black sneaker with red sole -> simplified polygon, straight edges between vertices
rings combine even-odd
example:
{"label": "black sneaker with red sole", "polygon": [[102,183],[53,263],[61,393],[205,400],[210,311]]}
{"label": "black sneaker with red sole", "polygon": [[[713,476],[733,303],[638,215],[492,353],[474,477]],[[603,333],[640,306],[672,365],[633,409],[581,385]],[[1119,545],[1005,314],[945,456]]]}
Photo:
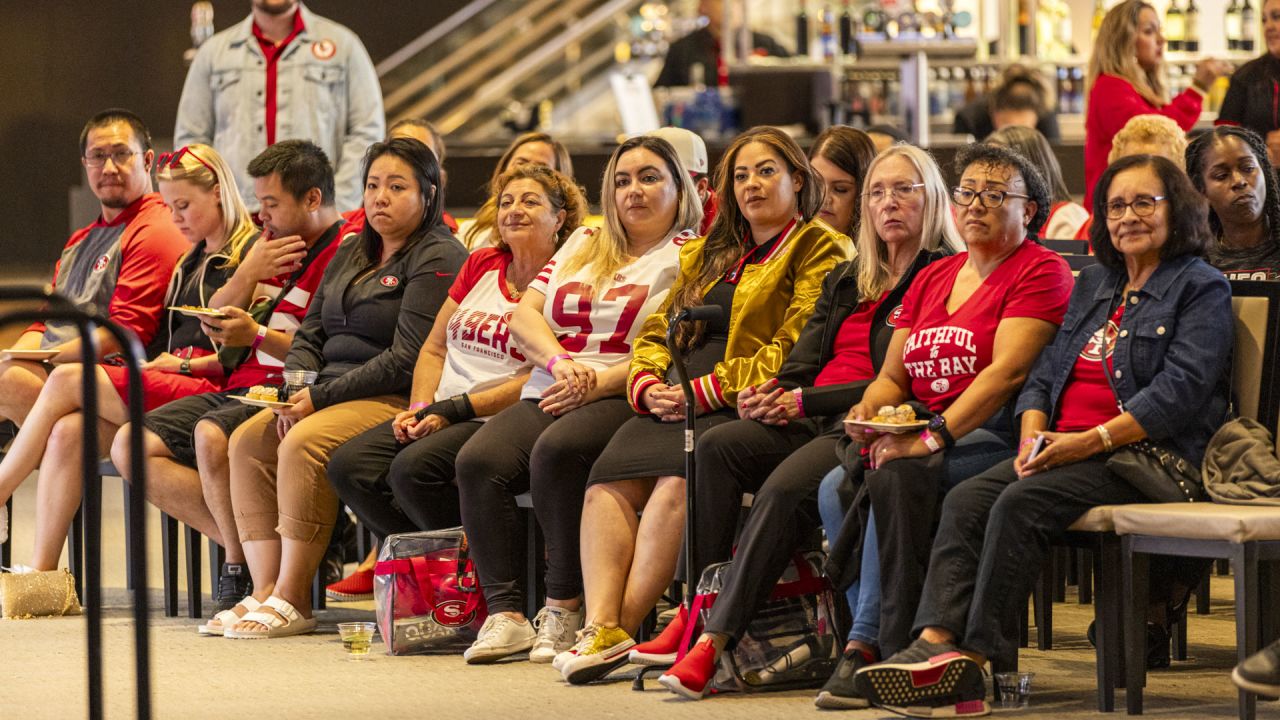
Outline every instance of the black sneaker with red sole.
{"label": "black sneaker with red sole", "polygon": [[[983,671],[975,661],[951,648],[917,640],[911,646],[882,663],[859,669],[854,679],[855,689],[872,705],[907,717],[930,718],[986,716],[991,712],[985,699],[987,685]],[[931,650],[942,650],[939,654],[927,655]]]}

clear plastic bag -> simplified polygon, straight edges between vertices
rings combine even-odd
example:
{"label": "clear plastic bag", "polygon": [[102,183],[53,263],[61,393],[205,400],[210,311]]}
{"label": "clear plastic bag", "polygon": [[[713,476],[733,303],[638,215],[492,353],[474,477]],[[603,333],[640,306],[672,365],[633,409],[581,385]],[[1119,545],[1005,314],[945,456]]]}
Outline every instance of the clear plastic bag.
{"label": "clear plastic bag", "polygon": [[468,554],[465,533],[459,528],[391,535],[383,542],[375,568],[374,591],[377,625],[390,655],[460,652],[470,646],[487,617],[487,609],[472,562]]}

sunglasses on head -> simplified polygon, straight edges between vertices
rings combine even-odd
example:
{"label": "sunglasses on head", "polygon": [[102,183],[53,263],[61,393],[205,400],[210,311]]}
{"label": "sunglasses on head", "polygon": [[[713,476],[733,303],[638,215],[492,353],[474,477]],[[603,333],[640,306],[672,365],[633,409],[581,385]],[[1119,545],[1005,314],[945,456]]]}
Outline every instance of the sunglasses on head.
{"label": "sunglasses on head", "polygon": [[216,176],[216,171],[206,161],[201,158],[187,145],[175,151],[168,153],[164,153],[159,156],[156,163],[156,170],[169,169],[182,169],[181,161],[184,156],[188,156],[192,158],[207,169]]}

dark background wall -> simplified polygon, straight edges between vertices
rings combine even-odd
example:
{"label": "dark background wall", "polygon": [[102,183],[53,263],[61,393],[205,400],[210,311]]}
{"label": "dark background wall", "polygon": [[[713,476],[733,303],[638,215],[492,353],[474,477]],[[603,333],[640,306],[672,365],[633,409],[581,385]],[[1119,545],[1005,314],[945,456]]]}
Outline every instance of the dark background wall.
{"label": "dark background wall", "polygon": [[[83,183],[83,170],[77,158],[77,137],[85,120],[100,109],[120,105],[141,114],[158,140],[170,138],[185,71],[181,53],[190,46],[190,2],[177,0],[60,0],[53,2],[0,0],[0,155],[5,171],[0,173],[0,208],[7,222],[0,240],[0,276],[48,274],[69,233],[69,188]],[[309,9],[355,30],[377,63],[465,4],[462,0],[308,0]],[[249,14],[249,0],[214,0],[216,30],[223,30]]]}

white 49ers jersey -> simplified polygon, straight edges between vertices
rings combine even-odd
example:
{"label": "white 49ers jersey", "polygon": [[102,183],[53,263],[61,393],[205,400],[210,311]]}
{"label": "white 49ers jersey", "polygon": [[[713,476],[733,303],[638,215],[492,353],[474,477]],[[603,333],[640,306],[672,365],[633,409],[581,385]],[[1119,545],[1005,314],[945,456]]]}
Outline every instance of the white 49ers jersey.
{"label": "white 49ers jersey", "polygon": [[[602,287],[594,287],[594,271],[590,264],[566,277],[558,269],[579,252],[592,253],[591,244],[599,238],[599,230],[583,227],[576,231],[532,283],[528,287],[545,295],[544,318],[564,349],[576,361],[599,371],[630,360],[632,341],[646,318],[659,308],[677,277],[680,246],[697,235],[691,230],[675,232],[630,264],[623,267]],[[522,398],[540,398],[543,391],[553,383],[553,377],[544,367],[535,367],[522,392]]]}

